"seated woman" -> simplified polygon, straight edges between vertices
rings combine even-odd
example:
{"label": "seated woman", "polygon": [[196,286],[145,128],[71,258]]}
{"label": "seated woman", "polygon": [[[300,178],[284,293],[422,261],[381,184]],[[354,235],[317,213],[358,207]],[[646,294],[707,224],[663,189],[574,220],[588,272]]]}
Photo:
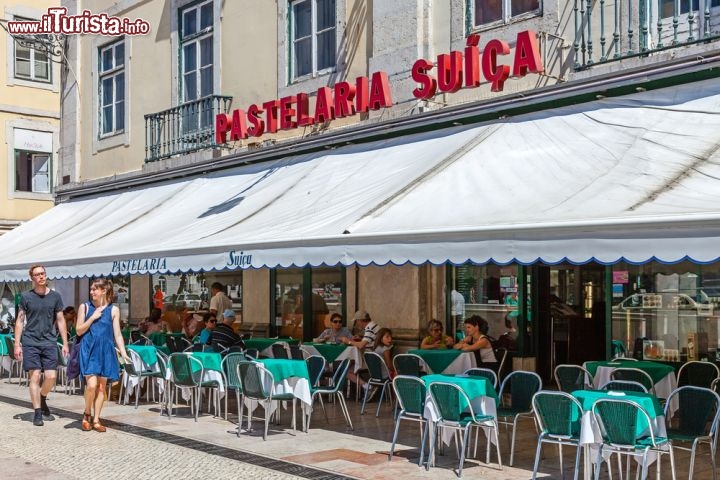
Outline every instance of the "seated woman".
{"label": "seated woman", "polygon": [[182,320],[178,317],[178,313],[176,309],[173,305],[167,305],[164,312],[162,316],[162,320],[163,326],[165,330],[171,333],[180,333],[183,327]]}
{"label": "seated woman", "polygon": [[199,337],[199,343],[207,346],[210,342],[212,332],[215,328],[217,324],[216,316],[212,313],[209,312],[204,315],[204,322],[205,328],[200,332]]}
{"label": "seated woman", "polygon": [[330,321],[331,327],[324,330],[315,340],[317,342],[324,342],[337,344],[342,342],[342,338],[352,339],[352,334],[348,328],[342,326],[342,317],[339,313],[335,313],[331,316]]}
{"label": "seated woman", "polygon": [[452,349],[454,343],[453,338],[443,333],[443,326],[441,322],[433,318],[428,324],[428,331],[429,335],[423,338],[420,347],[422,349]]}
{"label": "seated woman", "polygon": [[487,335],[489,329],[489,325],[485,319],[478,315],[474,315],[465,320],[465,327],[466,337],[457,343],[453,348],[463,351],[470,352],[474,352],[478,366],[497,370],[497,361],[490,339]]}
{"label": "seated woman", "polygon": [[148,335],[152,333],[161,332],[162,328],[161,318],[162,314],[161,310],[157,308],[152,308],[149,316],[144,319],[139,325],[139,329],[144,335]]}

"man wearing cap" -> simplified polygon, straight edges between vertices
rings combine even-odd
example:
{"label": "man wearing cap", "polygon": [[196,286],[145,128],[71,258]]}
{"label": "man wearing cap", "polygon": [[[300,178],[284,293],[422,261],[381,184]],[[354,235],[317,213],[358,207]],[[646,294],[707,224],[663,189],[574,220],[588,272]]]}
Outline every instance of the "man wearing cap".
{"label": "man wearing cap", "polygon": [[346,345],[351,345],[361,350],[370,349],[374,348],[377,334],[380,328],[375,322],[373,322],[369,314],[363,310],[357,310],[354,316],[354,320],[358,326],[363,329],[363,337],[357,340],[344,338],[343,341]]}
{"label": "man wearing cap", "polygon": [[245,347],[241,337],[233,330],[232,325],[236,321],[236,316],[234,311],[230,309],[226,309],[222,315],[222,323],[218,323],[214,330],[212,332],[209,343],[218,350],[223,348],[227,348],[231,346],[238,346]]}

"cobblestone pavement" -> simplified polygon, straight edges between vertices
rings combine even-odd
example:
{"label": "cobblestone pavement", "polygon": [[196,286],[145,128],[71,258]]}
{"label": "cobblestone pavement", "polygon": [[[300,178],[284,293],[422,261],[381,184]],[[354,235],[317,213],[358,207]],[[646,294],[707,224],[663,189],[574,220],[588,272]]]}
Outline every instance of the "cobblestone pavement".
{"label": "cobblestone pavement", "polygon": [[86,479],[187,479],[202,478],[223,479],[254,479],[287,480],[302,478],[242,462],[142,437],[110,428],[106,433],[84,432],[79,429],[77,420],[56,415],[42,427],[35,427],[32,423],[32,413],[26,408],[0,402],[0,416],[3,420],[0,429],[0,478],[18,480],[50,479],[55,480]]}

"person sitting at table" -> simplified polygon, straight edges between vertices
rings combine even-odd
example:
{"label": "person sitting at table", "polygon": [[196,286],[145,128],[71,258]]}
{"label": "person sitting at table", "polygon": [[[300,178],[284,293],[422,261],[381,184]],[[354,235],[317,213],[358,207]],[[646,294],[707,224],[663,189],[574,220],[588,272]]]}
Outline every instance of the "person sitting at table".
{"label": "person sitting at table", "polygon": [[330,318],[331,327],[324,330],[315,340],[317,342],[324,342],[336,344],[343,343],[343,339],[352,340],[352,334],[349,329],[342,325],[342,316],[338,313],[334,313]]}
{"label": "person sitting at table", "polygon": [[423,338],[420,347],[422,349],[448,349],[453,348],[454,341],[452,337],[444,334],[443,331],[443,326],[441,322],[433,318],[428,324],[428,331],[429,335]]}
{"label": "person sitting at table", "polygon": [[393,344],[392,333],[389,328],[383,328],[378,331],[376,344],[374,352],[382,356],[388,369],[391,378],[395,378],[396,373],[392,359],[392,354]]}
{"label": "person sitting at table", "polygon": [[466,352],[474,352],[478,366],[494,369],[497,369],[497,361],[490,339],[487,335],[489,329],[489,325],[485,319],[478,315],[474,315],[469,318],[465,319],[465,329],[466,337],[457,343],[453,348]]}
{"label": "person sitting at table", "polygon": [[199,335],[199,343],[206,345],[210,343],[211,336],[217,325],[217,320],[215,315],[209,312],[204,315],[204,324],[205,326],[202,330]]}
{"label": "person sitting at table", "polygon": [[222,315],[222,323],[218,322],[210,337],[210,343],[217,351],[234,346],[239,346],[244,348],[244,343],[241,336],[235,333],[232,326],[236,319],[236,315],[234,311],[230,309],[226,309]]}
{"label": "person sitting at table", "polygon": [[144,321],[140,323],[139,328],[142,334],[148,335],[154,333],[162,332],[163,325],[161,321],[162,316],[162,312],[159,308],[154,308],[150,310],[150,315],[146,317]]}
{"label": "person sitting at table", "polygon": [[176,308],[172,305],[166,305],[165,310],[162,316],[162,327],[167,331],[173,333],[178,333],[182,331],[182,322],[178,315]]}
{"label": "person sitting at table", "polygon": [[191,340],[195,338],[201,332],[204,327],[204,322],[202,321],[202,317],[197,318],[195,313],[187,312],[183,318],[183,327],[182,331],[185,336]]}
{"label": "person sitting at table", "polygon": [[342,339],[342,343],[354,346],[362,351],[366,349],[374,349],[377,334],[380,329],[379,325],[373,322],[368,312],[359,309],[354,316],[354,320],[363,333],[362,337],[354,337],[351,339]]}

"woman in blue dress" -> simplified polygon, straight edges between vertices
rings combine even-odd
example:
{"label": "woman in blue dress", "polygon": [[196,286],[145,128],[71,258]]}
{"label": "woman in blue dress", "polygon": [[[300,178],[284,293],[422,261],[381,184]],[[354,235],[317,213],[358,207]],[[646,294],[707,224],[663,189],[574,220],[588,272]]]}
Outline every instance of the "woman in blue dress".
{"label": "woman in blue dress", "polygon": [[82,424],[82,431],[94,430],[100,432],[105,432],[107,428],[100,423],[100,415],[103,405],[108,380],[116,382],[119,378],[119,366],[115,348],[116,344],[124,362],[129,362],[120,328],[119,308],[111,303],[114,298],[113,283],[105,278],[99,278],[92,281],[90,288],[91,301],[79,306],[78,311],[76,328],[78,336],[83,336],[79,354],[80,364],[80,373],[86,381],[85,398],[85,408]]}

